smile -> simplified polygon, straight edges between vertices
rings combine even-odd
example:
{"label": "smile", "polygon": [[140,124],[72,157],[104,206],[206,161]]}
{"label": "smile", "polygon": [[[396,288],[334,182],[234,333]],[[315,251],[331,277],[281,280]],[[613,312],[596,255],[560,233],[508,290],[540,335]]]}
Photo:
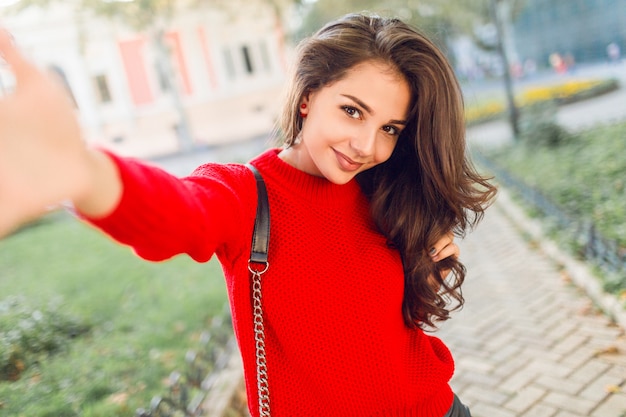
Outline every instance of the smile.
{"label": "smile", "polygon": [[354,161],[342,153],[337,151],[333,149],[335,153],[338,162],[342,170],[349,172],[352,172],[357,170],[363,166],[363,164]]}

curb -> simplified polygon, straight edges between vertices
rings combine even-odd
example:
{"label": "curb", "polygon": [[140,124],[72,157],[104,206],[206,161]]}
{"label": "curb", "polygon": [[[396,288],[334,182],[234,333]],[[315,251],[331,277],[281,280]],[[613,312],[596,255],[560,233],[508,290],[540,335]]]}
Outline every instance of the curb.
{"label": "curb", "polygon": [[575,285],[583,290],[592,301],[622,329],[626,330],[626,309],[620,302],[617,297],[604,291],[601,286],[599,280],[594,274],[588,264],[573,257],[558,247],[556,243],[542,232],[542,224],[538,220],[530,218],[523,210],[520,205],[513,201],[508,190],[500,185],[494,206],[498,207],[520,230],[528,234],[532,239],[545,254],[565,270]]}
{"label": "curb", "polygon": [[243,366],[239,351],[236,347],[231,352],[226,366],[219,373],[215,375],[211,388],[204,400],[202,408],[202,416],[211,417],[227,417],[232,416],[232,412],[229,411],[238,391],[242,389],[243,379]]}

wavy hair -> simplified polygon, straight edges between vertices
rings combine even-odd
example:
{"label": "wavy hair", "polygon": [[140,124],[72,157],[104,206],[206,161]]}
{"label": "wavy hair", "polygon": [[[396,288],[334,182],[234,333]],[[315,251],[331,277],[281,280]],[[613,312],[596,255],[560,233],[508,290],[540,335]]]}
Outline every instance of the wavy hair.
{"label": "wavy hair", "polygon": [[[302,96],[342,79],[351,68],[363,62],[372,61],[385,63],[402,75],[409,84],[412,96],[408,121],[389,160],[358,175],[357,180],[370,201],[373,219],[390,244],[401,253],[404,271],[403,317],[408,327],[435,327],[435,322],[449,319],[451,311],[460,307],[465,303],[460,289],[465,277],[465,268],[459,260],[453,257],[434,263],[427,253],[439,238],[451,231],[461,237],[480,220],[496,193],[496,188],[477,172],[466,154],[464,109],[461,90],[453,70],[445,56],[433,42],[420,32],[397,19],[361,14],[350,14],[328,24],[299,44],[291,81],[279,126],[286,147],[294,144],[303,126],[298,107]],[[443,276],[443,271],[451,271],[448,277]],[[457,305],[449,307],[455,299]]]}

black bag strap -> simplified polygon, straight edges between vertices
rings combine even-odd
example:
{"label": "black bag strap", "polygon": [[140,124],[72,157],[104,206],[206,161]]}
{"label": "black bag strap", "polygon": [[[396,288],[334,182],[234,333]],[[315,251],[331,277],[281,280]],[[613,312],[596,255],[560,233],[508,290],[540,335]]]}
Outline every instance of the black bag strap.
{"label": "black bag strap", "polygon": [[260,173],[255,167],[250,164],[245,165],[254,173],[256,180],[258,201],[250,257],[250,262],[259,263],[267,263],[270,233],[270,215],[269,204],[266,187],[263,179]]}
{"label": "black bag strap", "polygon": [[251,293],[253,313],[253,326],[255,341],[255,348],[257,380],[257,389],[259,412],[259,417],[271,417],[270,406],[270,396],[265,345],[265,336],[262,297],[262,281],[261,276],[269,269],[268,252],[270,232],[270,213],[267,192],[263,178],[256,168],[249,164],[245,164],[254,174],[256,179],[258,202],[252,242],[251,253],[248,268],[251,273]]}

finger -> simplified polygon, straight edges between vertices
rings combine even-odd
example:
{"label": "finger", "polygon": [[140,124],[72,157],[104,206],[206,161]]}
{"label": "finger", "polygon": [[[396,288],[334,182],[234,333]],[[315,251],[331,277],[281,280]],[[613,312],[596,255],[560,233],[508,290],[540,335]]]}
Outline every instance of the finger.
{"label": "finger", "polygon": [[438,253],[430,258],[435,262],[437,262],[450,257],[458,258],[460,254],[460,249],[453,241],[442,249]]}
{"label": "finger", "polygon": [[4,59],[11,68],[15,76],[18,83],[22,80],[37,71],[36,68],[25,59],[16,46],[12,35],[4,29],[0,28],[0,57]]}
{"label": "finger", "polygon": [[448,233],[438,240],[429,251],[429,255],[432,257],[437,255],[442,249],[448,245],[453,242],[454,236],[453,232],[448,232]]}
{"label": "finger", "polygon": [[7,61],[7,63],[17,62],[18,60],[16,57],[17,52],[14,45],[14,40],[11,34],[6,30],[0,27],[0,57]]}

